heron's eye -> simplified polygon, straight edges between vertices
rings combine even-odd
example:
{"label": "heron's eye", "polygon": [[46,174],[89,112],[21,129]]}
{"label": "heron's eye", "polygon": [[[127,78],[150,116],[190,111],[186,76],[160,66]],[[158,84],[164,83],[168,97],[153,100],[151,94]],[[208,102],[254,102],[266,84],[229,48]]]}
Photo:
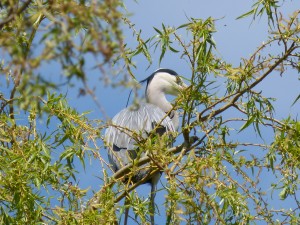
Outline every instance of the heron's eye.
{"label": "heron's eye", "polygon": [[183,83],[180,77],[178,76],[176,76],[176,82],[178,85],[182,85]]}

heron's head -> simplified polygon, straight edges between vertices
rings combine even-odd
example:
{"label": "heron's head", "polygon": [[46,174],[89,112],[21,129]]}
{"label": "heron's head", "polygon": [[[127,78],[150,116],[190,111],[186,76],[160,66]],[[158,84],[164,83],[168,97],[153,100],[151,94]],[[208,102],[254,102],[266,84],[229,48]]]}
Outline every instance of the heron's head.
{"label": "heron's head", "polygon": [[181,91],[187,87],[187,85],[183,82],[181,78],[175,71],[168,69],[158,69],[151,75],[146,79],[143,81],[147,81],[146,93],[149,88],[151,91],[158,92],[163,92],[166,94],[174,95],[177,96]]}

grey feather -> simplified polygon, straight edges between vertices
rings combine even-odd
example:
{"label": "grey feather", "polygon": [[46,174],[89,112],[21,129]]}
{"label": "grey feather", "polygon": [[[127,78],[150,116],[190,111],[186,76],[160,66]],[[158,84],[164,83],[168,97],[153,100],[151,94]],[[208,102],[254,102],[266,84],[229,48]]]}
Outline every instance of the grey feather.
{"label": "grey feather", "polygon": [[[105,139],[108,146],[108,151],[109,161],[111,164],[113,169],[117,171],[133,161],[133,159],[137,157],[138,154],[142,157],[147,153],[144,152],[138,153],[138,150],[136,143],[143,138],[147,138],[150,132],[154,129],[154,125],[160,125],[158,132],[160,134],[170,131],[174,132],[175,130],[172,120],[168,117],[164,111],[157,106],[152,104],[147,103],[143,103],[136,107],[129,107],[124,109],[117,114],[112,120],[112,125],[108,127],[105,133]],[[133,177],[133,181],[137,181],[143,178],[149,171],[146,169],[142,169]]]}

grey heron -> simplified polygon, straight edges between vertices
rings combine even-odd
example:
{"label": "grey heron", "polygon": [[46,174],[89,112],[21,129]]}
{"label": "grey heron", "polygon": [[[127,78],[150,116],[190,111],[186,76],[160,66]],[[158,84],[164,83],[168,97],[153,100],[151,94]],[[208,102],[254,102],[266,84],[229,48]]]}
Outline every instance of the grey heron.
{"label": "grey heron", "polygon": [[[160,128],[154,131],[157,133],[162,134],[166,132],[173,132],[177,130],[179,122],[178,112],[174,111],[172,104],[167,100],[166,96],[167,94],[177,96],[186,86],[182,80],[175,71],[168,69],[158,69],[148,77],[140,82],[146,82],[146,87],[145,91],[146,103],[141,103],[137,106],[125,108],[113,117],[112,121],[112,125],[108,127],[105,133],[105,138],[108,149],[108,158],[113,170],[116,172],[132,162],[137,156],[142,157],[146,155],[146,152],[138,153],[137,142],[136,138],[133,138],[134,134],[141,134],[141,138],[147,138],[147,136],[158,124]],[[151,224],[154,225],[154,199],[156,191],[156,186],[161,175],[160,171],[147,179],[146,183],[151,183],[150,210]],[[134,182],[138,182],[150,174],[150,168],[146,167],[135,172],[131,179]],[[125,209],[125,219],[124,224],[127,224],[128,214],[128,208]]]}

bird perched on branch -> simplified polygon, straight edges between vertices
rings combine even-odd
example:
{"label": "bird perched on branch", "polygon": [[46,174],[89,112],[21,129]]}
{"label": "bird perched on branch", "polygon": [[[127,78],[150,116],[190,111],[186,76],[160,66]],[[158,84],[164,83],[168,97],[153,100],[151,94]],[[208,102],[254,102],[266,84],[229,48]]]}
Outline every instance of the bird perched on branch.
{"label": "bird perched on branch", "polygon": [[[157,132],[160,136],[166,132],[173,132],[177,130],[179,122],[178,112],[174,111],[172,104],[167,100],[166,96],[167,94],[177,96],[186,86],[182,80],[175,71],[168,69],[158,69],[148,77],[139,83],[143,83],[146,82],[145,97],[146,95],[146,103],[142,103],[134,106],[125,108],[112,118],[112,123],[107,129],[105,133],[105,138],[108,149],[108,158],[113,170],[116,172],[132,162],[139,157],[147,156],[145,149],[141,152],[137,144],[141,139],[147,139],[150,133]],[[151,224],[154,225],[154,200],[156,189],[156,185],[162,173],[158,172],[149,176],[151,171],[150,166],[134,171],[129,181],[138,182],[146,178],[145,183],[151,183],[150,209]],[[124,224],[127,225],[128,211],[128,206],[125,212],[125,219]]]}

